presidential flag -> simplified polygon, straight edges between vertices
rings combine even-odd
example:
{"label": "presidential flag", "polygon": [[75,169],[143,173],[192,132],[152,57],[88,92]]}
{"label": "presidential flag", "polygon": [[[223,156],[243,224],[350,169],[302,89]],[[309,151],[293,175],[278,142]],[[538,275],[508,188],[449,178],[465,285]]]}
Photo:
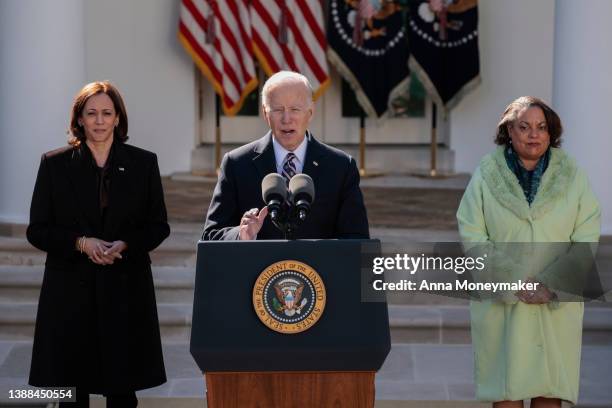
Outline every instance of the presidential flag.
{"label": "presidential flag", "polygon": [[409,54],[406,29],[404,22],[405,8],[400,1],[384,0],[329,0],[328,36],[328,57],[331,63],[354,90],[358,101],[366,114],[371,117],[376,118],[383,116],[388,112],[390,101],[399,95],[407,94],[410,81],[408,63]]}
{"label": "presidential flag", "polygon": [[196,64],[207,79],[211,82],[221,101],[224,113],[229,116],[235,115],[241,108],[245,98],[252,91],[257,88],[257,79],[255,71],[252,49],[251,29],[248,4],[247,0],[182,0],[180,10],[179,33],[179,39]]}
{"label": "presidential flag", "polygon": [[321,95],[330,83],[329,71],[325,53],[327,46],[323,25],[323,13],[320,0],[251,0],[251,17],[253,44],[254,53],[268,77],[281,70],[289,70],[301,73],[307,77],[313,86],[315,99]]}
{"label": "presidential flag", "polygon": [[450,110],[459,102],[461,98],[480,83],[480,68],[479,64],[477,0],[415,0],[410,6],[409,35],[411,52],[410,67],[419,78],[434,101],[446,111]]}

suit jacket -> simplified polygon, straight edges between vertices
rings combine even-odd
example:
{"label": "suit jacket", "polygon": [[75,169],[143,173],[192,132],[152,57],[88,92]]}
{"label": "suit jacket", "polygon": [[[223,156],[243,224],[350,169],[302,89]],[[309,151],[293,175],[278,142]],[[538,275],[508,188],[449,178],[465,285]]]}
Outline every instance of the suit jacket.
{"label": "suit jacket", "polygon": [[[303,171],[313,179],[315,187],[315,199],[307,219],[293,234],[294,239],[369,238],[369,231],[367,215],[359,185],[359,175],[355,161],[348,155],[340,150],[319,142],[312,135],[308,142]],[[263,138],[231,151],[224,156],[219,177],[209,208],[202,238],[204,240],[239,240],[239,224],[243,214],[251,208],[261,209],[265,204],[261,192],[261,182],[267,174],[277,172],[271,132],[268,132]],[[256,239],[284,239],[283,235],[267,217]]]}
{"label": "suit jacket", "polygon": [[[114,142],[110,171],[109,203],[103,220],[99,206],[96,172],[89,149],[83,144],[79,148],[65,147],[43,155],[33,194],[27,237],[30,243],[47,254],[45,269],[38,307],[29,384],[37,386],[78,385],[92,393],[119,393],[156,386],[166,381],[149,253],[170,234],[157,160],[154,154],[135,147]],[[107,266],[96,265],[75,249],[76,238],[83,235],[111,241],[122,240],[129,245],[122,258]]]}

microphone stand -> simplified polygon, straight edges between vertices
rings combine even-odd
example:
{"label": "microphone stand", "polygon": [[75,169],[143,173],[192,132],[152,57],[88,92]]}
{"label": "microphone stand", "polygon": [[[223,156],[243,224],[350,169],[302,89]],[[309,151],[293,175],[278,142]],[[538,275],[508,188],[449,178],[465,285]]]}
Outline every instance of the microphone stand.
{"label": "microphone stand", "polygon": [[294,227],[290,222],[272,221],[273,225],[279,230],[283,233],[285,241],[286,240],[293,240],[292,235],[293,235]]}
{"label": "microphone stand", "polygon": [[288,223],[287,227],[285,231],[285,240],[294,240],[293,235],[293,231],[291,223]]}
{"label": "microphone stand", "polygon": [[296,239],[293,236],[295,230],[299,227],[303,220],[300,220],[299,216],[295,210],[294,206],[289,205],[284,208],[284,216],[280,217],[280,220],[272,220],[273,225],[283,233],[285,240],[292,240]]}

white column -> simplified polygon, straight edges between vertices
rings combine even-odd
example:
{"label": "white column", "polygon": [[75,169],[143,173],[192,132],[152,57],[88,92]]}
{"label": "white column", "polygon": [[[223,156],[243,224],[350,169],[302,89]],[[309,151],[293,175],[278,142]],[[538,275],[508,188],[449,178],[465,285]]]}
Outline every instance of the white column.
{"label": "white column", "polygon": [[573,0],[556,0],[554,78],[553,103],[564,125],[563,146],[587,172],[592,186],[602,206],[602,234],[612,234],[612,128],[609,121],[612,116],[612,25],[609,20],[612,15],[612,1],[606,0],[577,1]]}
{"label": "white column", "polygon": [[43,152],[65,145],[72,98],[84,83],[85,71],[84,5],[82,0],[0,0],[0,209],[0,222],[27,223],[32,192],[40,157]]}

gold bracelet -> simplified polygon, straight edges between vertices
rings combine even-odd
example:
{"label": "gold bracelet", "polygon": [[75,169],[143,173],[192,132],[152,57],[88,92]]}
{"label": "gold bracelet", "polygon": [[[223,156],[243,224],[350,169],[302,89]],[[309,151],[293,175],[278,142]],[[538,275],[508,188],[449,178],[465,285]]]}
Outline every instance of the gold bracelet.
{"label": "gold bracelet", "polygon": [[85,242],[87,238],[85,237],[87,236],[82,236],[79,240],[79,249],[81,254],[83,253],[84,247]]}

